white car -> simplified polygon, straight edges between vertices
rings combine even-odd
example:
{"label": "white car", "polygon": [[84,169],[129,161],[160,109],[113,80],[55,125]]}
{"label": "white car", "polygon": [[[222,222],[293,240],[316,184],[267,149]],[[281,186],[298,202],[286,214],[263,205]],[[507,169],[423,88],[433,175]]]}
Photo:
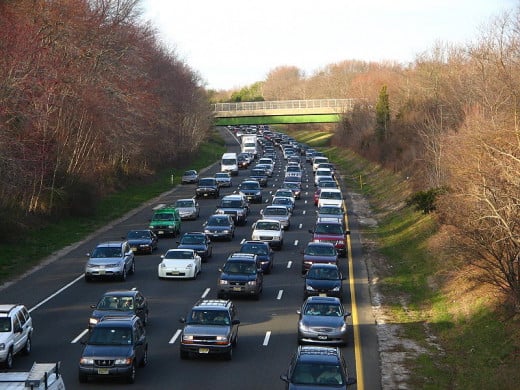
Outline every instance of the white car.
{"label": "white car", "polygon": [[178,279],[195,279],[201,271],[202,263],[201,257],[192,249],[169,249],[165,254],[161,256],[162,260],[158,267],[158,275],[159,279],[167,278]]}
{"label": "white car", "polygon": [[271,247],[275,247],[281,249],[283,245],[284,231],[281,222],[276,220],[268,219],[261,219],[253,224],[253,230],[251,238],[254,241],[261,241],[268,242]]}
{"label": "white car", "polygon": [[325,177],[330,177],[330,180],[334,180],[333,176],[332,175],[332,171],[328,168],[320,168],[315,171],[314,182],[315,186],[318,186],[319,180]]}
{"label": "white car", "polygon": [[333,205],[334,206],[338,206],[344,209],[343,195],[340,189],[330,188],[322,188],[318,200],[318,205],[317,203],[318,208],[325,206]]}

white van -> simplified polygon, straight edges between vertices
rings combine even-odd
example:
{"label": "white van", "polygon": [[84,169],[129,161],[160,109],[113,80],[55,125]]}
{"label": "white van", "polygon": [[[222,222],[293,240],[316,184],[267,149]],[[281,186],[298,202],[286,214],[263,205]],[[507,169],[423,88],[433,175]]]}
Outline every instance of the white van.
{"label": "white van", "polygon": [[236,176],[238,175],[238,165],[237,154],[235,153],[225,153],[222,155],[221,164],[221,171],[224,172],[229,172],[231,175]]}

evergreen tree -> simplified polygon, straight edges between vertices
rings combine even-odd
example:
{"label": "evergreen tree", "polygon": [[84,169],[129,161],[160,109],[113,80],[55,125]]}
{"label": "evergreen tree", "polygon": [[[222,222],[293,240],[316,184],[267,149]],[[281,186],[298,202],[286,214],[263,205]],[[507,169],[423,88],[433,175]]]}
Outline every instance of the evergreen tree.
{"label": "evergreen tree", "polygon": [[390,124],[390,115],[389,98],[386,84],[381,88],[376,106],[376,134],[379,140],[385,139],[387,130]]}

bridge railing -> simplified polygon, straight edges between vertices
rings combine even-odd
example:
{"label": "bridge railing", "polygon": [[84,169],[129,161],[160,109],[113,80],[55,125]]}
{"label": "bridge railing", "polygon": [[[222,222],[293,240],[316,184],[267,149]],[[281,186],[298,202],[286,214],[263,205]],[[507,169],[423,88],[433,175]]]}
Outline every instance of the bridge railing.
{"label": "bridge railing", "polygon": [[327,108],[340,108],[346,111],[352,110],[354,103],[359,99],[349,99],[322,99],[300,100],[267,101],[230,103],[217,103],[213,105],[214,112],[233,111],[243,111],[266,110],[281,110]]}

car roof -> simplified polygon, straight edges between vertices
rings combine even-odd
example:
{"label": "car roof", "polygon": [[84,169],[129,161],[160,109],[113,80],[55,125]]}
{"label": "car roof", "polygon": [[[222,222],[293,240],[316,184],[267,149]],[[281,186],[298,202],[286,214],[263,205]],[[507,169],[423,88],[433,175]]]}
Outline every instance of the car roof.
{"label": "car roof", "polygon": [[336,297],[322,296],[311,296],[307,298],[305,303],[314,303],[333,304],[337,304],[341,305],[341,301],[340,299]]}
{"label": "car roof", "polygon": [[323,263],[313,263],[310,268],[329,268],[338,269],[339,271],[339,267],[335,264]]}
{"label": "car roof", "polygon": [[122,245],[125,241],[106,241],[108,242],[103,242],[96,245],[96,247],[118,247]]}
{"label": "car roof", "polygon": [[235,253],[230,254],[226,261],[256,261],[257,256],[256,254],[240,252],[235,252]]}
{"label": "car roof", "polygon": [[113,290],[107,291],[102,295],[105,296],[134,296],[138,294],[140,292],[137,290],[131,289],[133,290]]}
{"label": "car roof", "polygon": [[245,198],[241,195],[237,194],[229,194],[231,195],[226,195],[221,198],[224,199],[239,199],[241,200]]}
{"label": "car roof", "polygon": [[307,247],[312,246],[330,246],[334,247],[334,244],[330,242],[320,242],[312,241],[307,243]]}
{"label": "car roof", "polygon": [[201,308],[206,309],[217,309],[228,308],[233,305],[232,301],[228,300],[216,299],[202,299],[195,303],[195,304],[192,309],[197,309]]}
{"label": "car roof", "polygon": [[318,362],[331,364],[335,364],[340,363],[341,356],[341,352],[339,348],[335,347],[315,346],[308,345],[304,345],[299,347],[297,353],[297,357],[298,361],[303,362]]}
{"label": "car roof", "polygon": [[132,327],[133,323],[140,320],[138,316],[134,315],[127,316],[104,316],[94,327],[113,327],[114,325]]}

